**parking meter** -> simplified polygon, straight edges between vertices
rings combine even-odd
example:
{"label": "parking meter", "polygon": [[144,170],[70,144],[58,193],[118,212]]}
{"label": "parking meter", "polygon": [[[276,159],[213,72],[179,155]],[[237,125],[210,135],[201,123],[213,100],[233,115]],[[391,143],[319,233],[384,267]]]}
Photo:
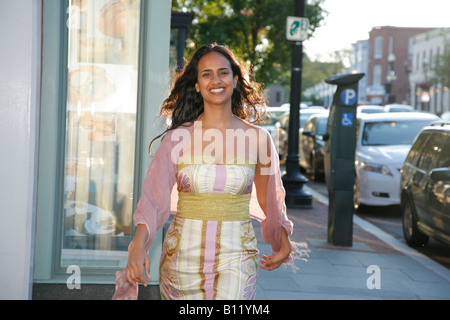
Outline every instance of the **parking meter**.
{"label": "parking meter", "polygon": [[357,114],[358,90],[358,82],[365,74],[350,74],[332,77],[326,80],[326,83],[337,85],[337,87],[329,113],[327,129],[324,139],[326,141],[324,162],[325,176],[328,189],[329,200],[328,219],[328,243],[339,246],[352,246],[353,222],[353,214],[354,210],[353,199],[353,192],[355,173],[354,163],[355,159]]}

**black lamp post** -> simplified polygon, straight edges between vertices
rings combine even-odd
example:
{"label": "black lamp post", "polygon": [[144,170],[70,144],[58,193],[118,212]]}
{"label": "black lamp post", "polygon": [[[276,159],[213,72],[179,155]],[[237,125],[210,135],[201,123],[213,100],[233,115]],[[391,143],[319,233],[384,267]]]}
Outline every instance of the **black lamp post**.
{"label": "black lamp post", "polygon": [[[295,41],[293,44],[292,69],[290,103],[290,113],[288,135],[288,155],[286,161],[286,171],[282,178],[283,183],[286,191],[286,196],[285,200],[287,208],[312,208],[312,195],[303,190],[303,185],[309,181],[301,175],[299,165],[299,138],[301,91],[302,81],[302,70],[303,48],[302,41]],[[305,17],[305,0],[295,0],[295,17]]]}

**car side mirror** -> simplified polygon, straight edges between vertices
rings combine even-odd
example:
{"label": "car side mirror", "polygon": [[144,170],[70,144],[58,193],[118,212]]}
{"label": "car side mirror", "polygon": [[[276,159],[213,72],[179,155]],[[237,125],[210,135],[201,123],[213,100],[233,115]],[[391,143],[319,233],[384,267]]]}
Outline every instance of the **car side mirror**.
{"label": "car side mirror", "polygon": [[431,171],[430,176],[431,180],[436,181],[442,181],[449,180],[450,182],[450,168],[436,168]]}

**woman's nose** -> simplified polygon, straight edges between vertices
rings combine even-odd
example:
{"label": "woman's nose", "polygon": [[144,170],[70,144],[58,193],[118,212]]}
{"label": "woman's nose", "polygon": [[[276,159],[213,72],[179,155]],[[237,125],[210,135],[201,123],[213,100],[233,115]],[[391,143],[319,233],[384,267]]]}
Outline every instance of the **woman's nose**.
{"label": "woman's nose", "polygon": [[221,78],[219,74],[215,74],[213,78],[214,83],[221,83]]}

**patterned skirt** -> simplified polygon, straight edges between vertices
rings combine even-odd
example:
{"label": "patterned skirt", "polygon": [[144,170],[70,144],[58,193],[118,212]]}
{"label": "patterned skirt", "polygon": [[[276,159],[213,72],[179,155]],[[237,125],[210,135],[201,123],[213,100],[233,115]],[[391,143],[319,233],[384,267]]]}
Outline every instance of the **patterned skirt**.
{"label": "patterned skirt", "polygon": [[175,216],[167,232],[161,255],[160,266],[160,291],[162,300],[176,299],[197,300],[253,300],[255,297],[258,272],[257,262],[258,256],[257,240],[250,220],[242,221],[212,221],[189,219]]}

